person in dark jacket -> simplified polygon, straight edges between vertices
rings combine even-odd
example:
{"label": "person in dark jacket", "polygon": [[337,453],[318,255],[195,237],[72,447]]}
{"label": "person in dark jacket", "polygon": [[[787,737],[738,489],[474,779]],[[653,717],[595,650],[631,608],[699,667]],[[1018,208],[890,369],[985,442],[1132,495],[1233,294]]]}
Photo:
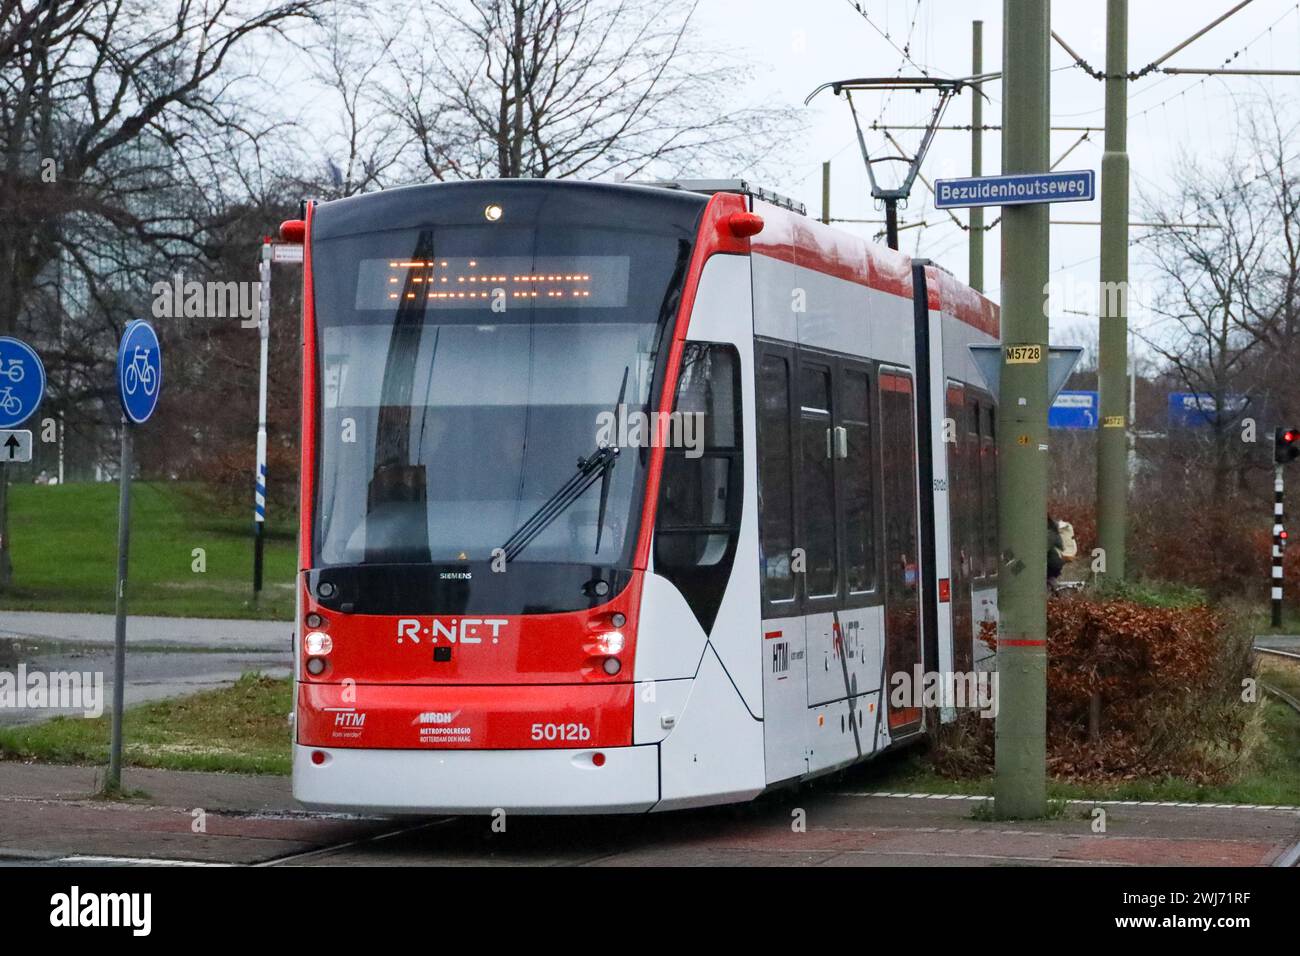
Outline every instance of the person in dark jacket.
{"label": "person in dark jacket", "polygon": [[1047,580],[1050,585],[1058,579],[1065,564],[1063,552],[1064,544],[1058,521],[1048,514],[1047,519]]}

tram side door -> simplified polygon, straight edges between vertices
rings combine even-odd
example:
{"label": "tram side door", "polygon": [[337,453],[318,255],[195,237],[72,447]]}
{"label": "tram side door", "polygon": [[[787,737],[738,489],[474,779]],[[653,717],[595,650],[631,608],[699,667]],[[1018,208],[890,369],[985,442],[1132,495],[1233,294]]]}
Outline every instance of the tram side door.
{"label": "tram side door", "polygon": [[882,367],[879,376],[879,393],[883,510],[885,630],[887,717],[891,738],[920,729],[922,712],[914,697],[901,706],[894,706],[895,674],[906,674],[907,680],[901,685],[919,696],[922,687],[915,686],[922,658],[919,537],[915,435],[914,388],[910,372]]}
{"label": "tram side door", "polygon": [[838,611],[841,604],[839,554],[840,533],[837,506],[835,439],[838,414],[833,362],[802,355],[798,363],[800,515],[799,546],[804,549],[806,565],[803,575],[807,671],[807,706],[848,697],[847,678],[841,673],[837,640],[839,633]]}
{"label": "tram side door", "polygon": [[980,516],[974,513],[978,501],[972,491],[975,480],[972,473],[979,467],[978,447],[972,449],[966,435],[966,412],[965,391],[958,383],[948,383],[946,391],[946,417],[958,429],[952,440],[945,442],[948,466],[949,534],[952,620],[953,671],[960,674],[972,671],[974,667],[974,633],[972,593],[972,581],[976,549],[973,531]]}

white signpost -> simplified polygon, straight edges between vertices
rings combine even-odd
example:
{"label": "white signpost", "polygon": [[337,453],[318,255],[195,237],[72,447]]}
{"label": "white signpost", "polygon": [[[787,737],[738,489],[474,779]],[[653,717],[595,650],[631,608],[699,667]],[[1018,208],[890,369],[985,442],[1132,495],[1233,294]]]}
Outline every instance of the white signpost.
{"label": "white signpost", "polygon": [[259,262],[259,305],[258,328],[260,343],[258,414],[254,484],[254,531],[253,601],[257,601],[263,586],[264,551],[267,483],[267,403],[269,348],[269,332],[272,268],[273,263],[301,264],[303,260],[303,245],[295,243],[272,242],[268,239],[263,244]]}

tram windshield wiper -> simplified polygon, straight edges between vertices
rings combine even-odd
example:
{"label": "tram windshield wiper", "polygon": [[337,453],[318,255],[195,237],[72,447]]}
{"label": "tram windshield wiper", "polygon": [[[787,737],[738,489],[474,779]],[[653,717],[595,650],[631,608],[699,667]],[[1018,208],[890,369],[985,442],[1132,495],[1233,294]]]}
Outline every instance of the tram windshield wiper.
{"label": "tram windshield wiper", "polygon": [[[506,561],[511,561],[593,485],[599,480],[601,485],[595,551],[599,552],[608,501],[610,476],[621,450],[617,445],[601,445],[590,455],[578,459],[575,473],[515,531],[510,536],[502,546]],[[619,394],[614,410],[615,422],[624,401],[630,366],[625,366]]]}

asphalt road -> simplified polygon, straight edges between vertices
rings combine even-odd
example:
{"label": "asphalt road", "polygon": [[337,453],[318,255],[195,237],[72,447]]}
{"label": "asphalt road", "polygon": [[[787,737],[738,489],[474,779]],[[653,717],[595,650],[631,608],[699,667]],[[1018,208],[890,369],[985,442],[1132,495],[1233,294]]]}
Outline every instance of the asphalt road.
{"label": "asphalt road", "polygon": [[[246,672],[255,671],[276,677],[290,674],[292,625],[288,622],[142,617],[128,618],[125,701],[128,705],[211,689],[232,683]],[[102,704],[106,709],[112,696],[114,621],[113,615],[2,611],[0,615],[0,671],[15,673],[21,663],[28,673],[78,672],[102,680]],[[0,725],[28,723],[63,714],[82,714],[84,709],[0,707]]]}
{"label": "asphalt road", "polygon": [[1300,636],[1294,635],[1273,635],[1267,634],[1257,636],[1254,642],[1257,647],[1288,651],[1294,653],[1300,653]]}

